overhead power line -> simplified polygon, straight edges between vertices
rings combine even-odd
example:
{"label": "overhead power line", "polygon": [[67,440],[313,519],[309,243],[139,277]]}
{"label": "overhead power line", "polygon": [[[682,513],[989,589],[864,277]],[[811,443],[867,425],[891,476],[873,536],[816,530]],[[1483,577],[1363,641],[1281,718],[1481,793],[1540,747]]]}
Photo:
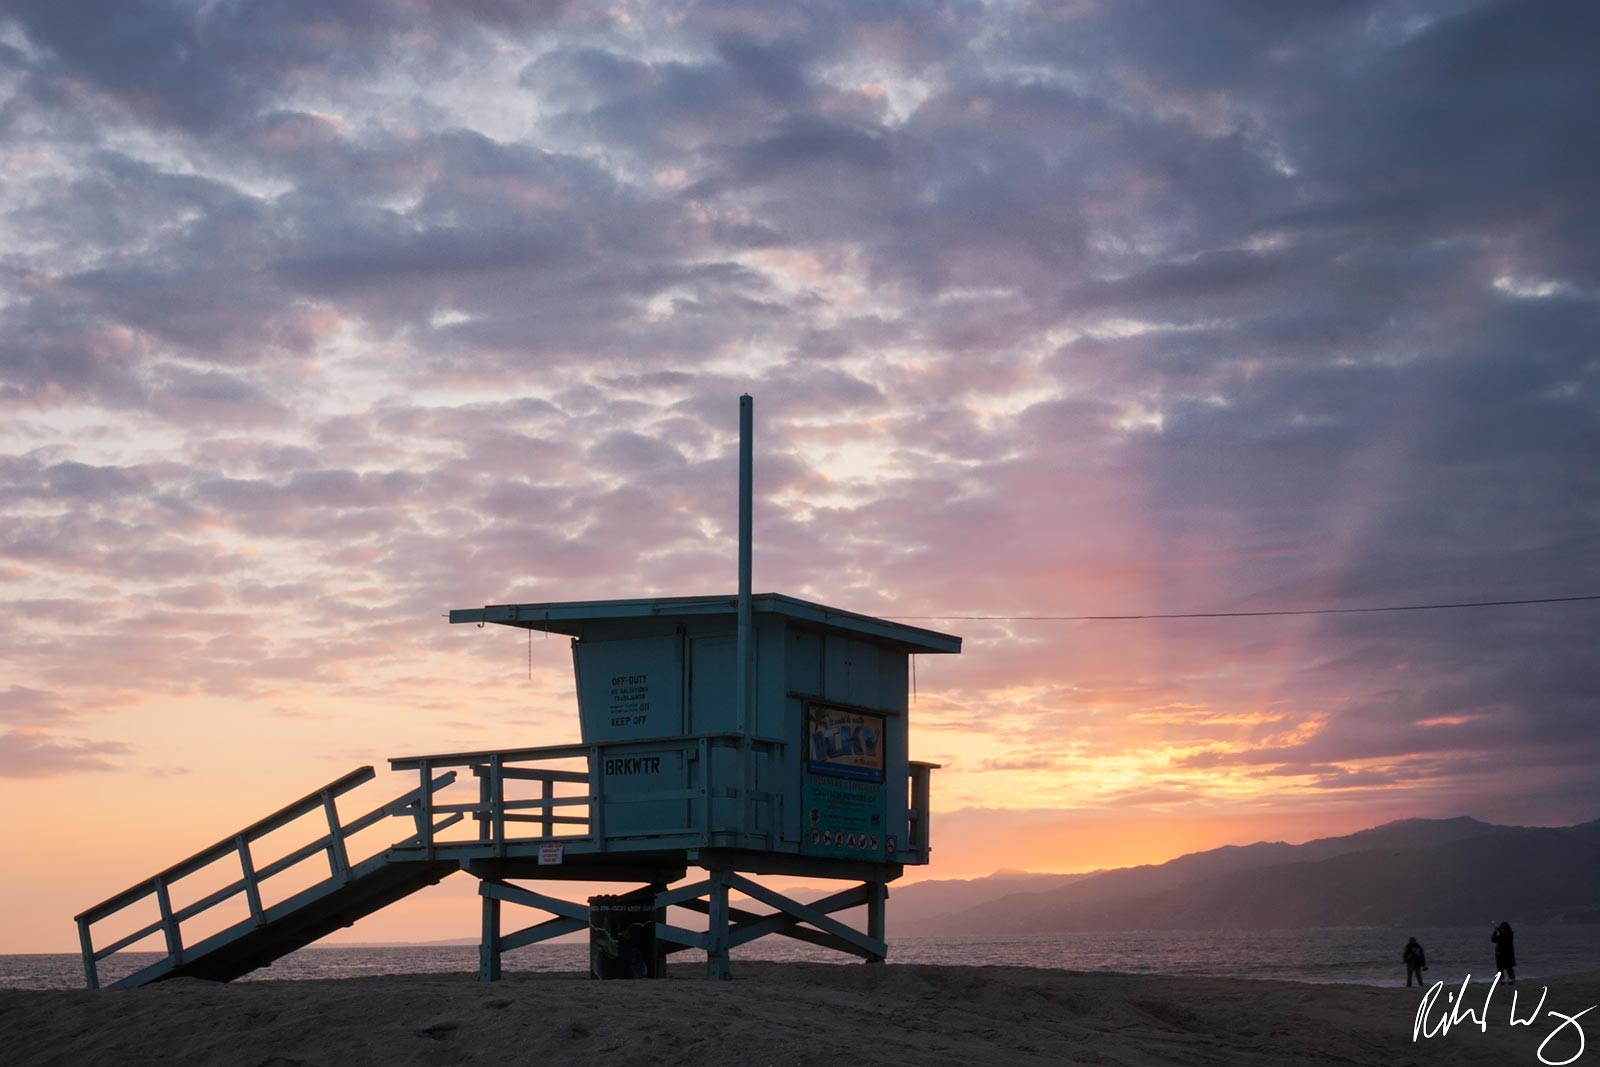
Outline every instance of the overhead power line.
{"label": "overhead power line", "polygon": [[962,614],[907,616],[887,616],[898,621],[1120,621],[1206,619],[1297,616],[1443,610],[1600,601],[1600,594],[1575,596],[1447,603],[1361,607],[1247,611],[1097,615],[1010,615]]}

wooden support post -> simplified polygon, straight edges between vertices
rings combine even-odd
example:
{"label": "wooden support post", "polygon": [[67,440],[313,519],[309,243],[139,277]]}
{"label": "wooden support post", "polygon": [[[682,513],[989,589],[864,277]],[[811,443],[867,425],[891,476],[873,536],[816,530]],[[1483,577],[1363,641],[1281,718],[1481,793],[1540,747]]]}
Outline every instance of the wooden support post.
{"label": "wooden support post", "polygon": [[481,898],[482,918],[480,949],[480,982],[492,982],[501,979],[501,900],[486,895]]}
{"label": "wooden support post", "polygon": [[248,837],[240,833],[235,839],[237,853],[239,857],[245,894],[250,913],[254,922],[259,925],[264,921],[264,915],[259,885],[250,850]]}
{"label": "wooden support post", "polygon": [[94,990],[99,988],[97,969],[97,963],[93,948],[89,922],[82,918],[77,918],[77,924],[85,974],[86,986],[89,990]]}
{"label": "wooden support post", "polygon": [[696,756],[698,763],[700,778],[700,803],[701,819],[700,832],[708,841],[713,831],[712,822],[714,807],[712,796],[713,777],[711,751],[708,738],[702,735],[698,738]]}
{"label": "wooden support post", "polygon": [[542,783],[542,791],[541,795],[544,802],[543,813],[542,836],[546,838],[554,837],[553,808],[552,802],[554,798],[554,781],[549,778],[545,778]]}
{"label": "wooden support post", "polygon": [[599,746],[590,745],[588,755],[589,793],[590,797],[588,830],[597,850],[606,852],[604,779]]}
{"label": "wooden support post", "polygon": [[651,884],[649,888],[657,903],[654,915],[656,927],[656,954],[654,974],[660,978],[665,978],[669,952],[668,943],[661,935],[668,926],[668,907],[660,903],[660,896],[669,888],[663,883],[657,882]]}
{"label": "wooden support post", "polygon": [[487,844],[491,842],[493,831],[493,822],[491,817],[492,805],[491,799],[493,784],[488,776],[479,776],[478,781],[479,793],[478,834],[479,844]]}
{"label": "wooden support post", "polygon": [[328,851],[331,874],[336,880],[345,881],[349,876],[349,863],[343,831],[339,818],[334,797],[330,790],[324,789],[321,795],[322,803],[329,828],[329,840]]}
{"label": "wooden support post", "polygon": [[707,977],[714,980],[731,980],[731,967],[729,937],[729,903],[728,899],[729,873],[725,868],[709,871],[709,904],[707,942]]}
{"label": "wooden support post", "polygon": [[419,765],[422,788],[418,803],[417,816],[419,843],[423,849],[425,858],[431,860],[435,858],[433,835],[433,795],[430,760],[422,759]]}
{"label": "wooden support post", "polygon": [[158,877],[154,881],[157,902],[169,957],[174,964],[180,963],[182,959],[183,947],[180,928],[174,917],[168,887],[165,879]]}
{"label": "wooden support post", "polygon": [[[867,932],[869,939],[886,944],[885,931],[886,902],[888,898],[888,886],[882,882],[871,882],[864,885],[868,892],[867,913]],[[884,956],[877,956],[866,959],[870,963],[884,963]]]}
{"label": "wooden support post", "polygon": [[502,756],[498,752],[491,757],[489,778],[490,784],[490,814],[493,840],[495,844],[495,855],[502,858],[505,854],[505,821],[504,817],[505,789]]}

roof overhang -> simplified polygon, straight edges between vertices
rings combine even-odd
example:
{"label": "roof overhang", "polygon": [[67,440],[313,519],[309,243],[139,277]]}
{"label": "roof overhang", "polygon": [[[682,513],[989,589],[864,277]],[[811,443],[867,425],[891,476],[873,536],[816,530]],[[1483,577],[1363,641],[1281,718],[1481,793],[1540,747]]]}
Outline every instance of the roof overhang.
{"label": "roof overhang", "polygon": [[[669,620],[737,615],[738,598],[730,595],[493,605],[468,609],[452,609],[448,614],[450,623],[493,623],[580,637],[586,625],[598,622],[621,622],[631,619]],[[756,615],[774,615],[801,622],[820,629],[863,638],[913,653],[960,653],[961,637],[772,593],[753,595],[751,607]]]}

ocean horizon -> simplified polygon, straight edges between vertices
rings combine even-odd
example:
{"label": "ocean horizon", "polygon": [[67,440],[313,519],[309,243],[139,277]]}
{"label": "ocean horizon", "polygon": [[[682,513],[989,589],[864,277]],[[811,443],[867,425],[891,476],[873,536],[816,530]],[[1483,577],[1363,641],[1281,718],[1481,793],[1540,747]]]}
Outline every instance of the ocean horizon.
{"label": "ocean horizon", "polygon": [[[1316,984],[1405,985],[1401,951],[1408,936],[1416,936],[1427,950],[1430,982],[1488,981],[1494,975],[1493,948],[1485,927],[1414,928],[1358,927],[1201,932],[1136,930],[997,937],[908,937],[891,939],[888,965],[993,966],[1028,967],[1090,972],[1287,980]],[[404,974],[460,973],[475,976],[479,962],[476,944],[310,945],[246,976],[238,981],[299,981]],[[1518,983],[1535,982],[1560,975],[1600,971],[1600,925],[1518,926]],[[84,989],[81,956],[72,953],[0,954],[0,989]],[[519,949],[502,956],[505,973],[585,973],[589,965],[586,941],[567,940]],[[736,978],[738,961],[859,963],[851,957],[785,938],[772,937],[732,950]],[[161,956],[151,953],[125,953],[100,963],[103,986]],[[703,956],[691,951],[673,957],[691,965]]]}

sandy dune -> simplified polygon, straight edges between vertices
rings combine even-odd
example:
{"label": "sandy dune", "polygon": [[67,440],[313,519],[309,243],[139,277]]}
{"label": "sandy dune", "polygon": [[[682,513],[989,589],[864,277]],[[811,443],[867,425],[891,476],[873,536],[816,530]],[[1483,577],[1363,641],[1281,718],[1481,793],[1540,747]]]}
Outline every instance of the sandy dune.
{"label": "sandy dune", "polygon": [[[1600,973],[1554,979],[1535,1025],[1511,1026],[1509,989],[1498,989],[1490,1005],[1487,1033],[1463,1021],[1445,1034],[1412,1042],[1420,991],[1236,980],[1091,974],[1035,969],[740,963],[733,983],[709,983],[689,964],[658,982],[595,982],[582,977],[518,974],[488,986],[465,974],[220,985],[184,979],[133,991],[69,992],[0,991],[0,1060],[14,1064],[226,1064],[244,1067],[483,1064],[733,1065],[762,1064],[946,1064],[1265,1065],[1539,1064],[1537,1049],[1561,1020],[1546,1013],[1575,1014],[1600,1002]],[[1546,1059],[1557,1063],[1578,1052],[1577,1027],[1586,1025],[1600,1041],[1600,1009],[1566,1027],[1545,1049]],[[1517,1018],[1533,1016],[1542,983],[1523,983]],[[1588,1048],[1574,1063],[1600,1065],[1600,1052]],[[1474,986],[1468,1002],[1481,1009],[1485,987]],[[1450,1008],[1442,993],[1434,1019]]]}

